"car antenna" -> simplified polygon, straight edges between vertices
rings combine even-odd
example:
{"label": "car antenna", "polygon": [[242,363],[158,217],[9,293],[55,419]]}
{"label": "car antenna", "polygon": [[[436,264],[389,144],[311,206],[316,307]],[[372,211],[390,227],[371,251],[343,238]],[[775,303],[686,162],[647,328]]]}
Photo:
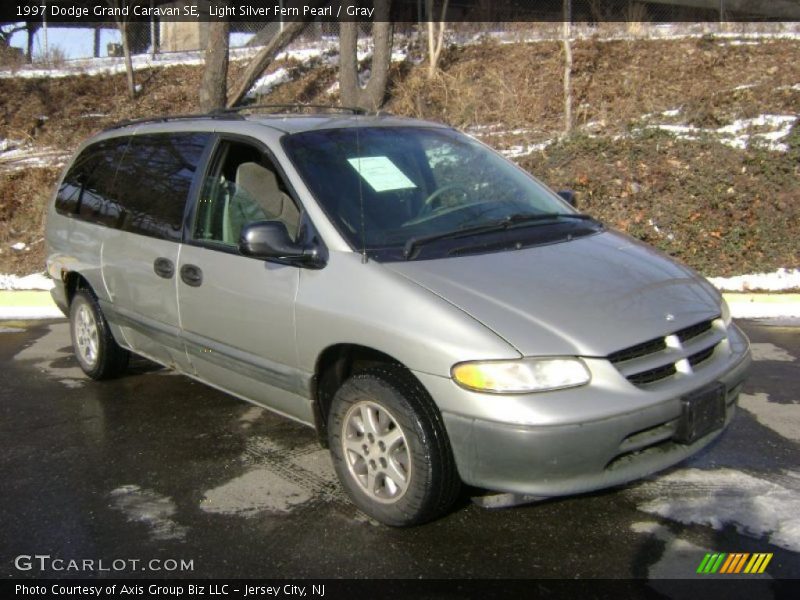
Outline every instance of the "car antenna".
{"label": "car antenna", "polygon": [[360,136],[359,132],[360,126],[360,113],[355,113],[356,123],[355,131],[356,137],[356,146],[358,165],[358,183],[361,226],[362,250],[362,264],[366,264],[368,260],[366,249],[366,236],[365,211],[363,189],[363,178],[361,172],[361,158]]}

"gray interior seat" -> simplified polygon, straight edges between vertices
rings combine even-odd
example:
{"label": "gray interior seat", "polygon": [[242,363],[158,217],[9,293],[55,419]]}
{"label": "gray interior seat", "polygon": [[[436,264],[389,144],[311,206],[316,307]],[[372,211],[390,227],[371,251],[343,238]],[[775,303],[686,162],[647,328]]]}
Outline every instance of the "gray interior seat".
{"label": "gray interior seat", "polygon": [[258,220],[277,220],[283,222],[292,237],[296,236],[299,220],[299,212],[290,197],[280,190],[275,173],[259,164],[254,162],[244,162],[237,168],[235,192],[230,204],[230,226],[238,241],[238,234],[242,226],[250,222]]}

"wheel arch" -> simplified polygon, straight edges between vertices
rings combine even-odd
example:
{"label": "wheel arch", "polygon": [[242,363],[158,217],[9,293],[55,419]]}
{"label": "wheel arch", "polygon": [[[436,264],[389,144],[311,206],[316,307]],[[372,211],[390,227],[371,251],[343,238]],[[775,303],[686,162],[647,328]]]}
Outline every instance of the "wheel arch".
{"label": "wheel arch", "polygon": [[312,395],[315,426],[321,445],[326,448],[328,444],[327,422],[332,400],[336,391],[346,379],[355,373],[377,366],[390,365],[404,370],[427,392],[426,388],[406,365],[391,355],[371,347],[352,343],[339,343],[327,347],[318,355],[312,380]]}
{"label": "wheel arch", "polygon": [[64,286],[64,291],[68,308],[71,304],[73,299],[77,291],[83,289],[88,291],[96,297],[96,293],[85,277],[77,271],[69,271],[61,275]]}

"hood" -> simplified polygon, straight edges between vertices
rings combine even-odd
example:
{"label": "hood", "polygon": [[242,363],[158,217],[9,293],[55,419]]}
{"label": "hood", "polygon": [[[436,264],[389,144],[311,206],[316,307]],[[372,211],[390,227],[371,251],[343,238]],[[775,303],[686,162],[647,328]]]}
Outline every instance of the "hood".
{"label": "hood", "polygon": [[445,299],[494,331],[526,356],[543,355],[605,356],[616,351],[675,331],[720,314],[720,296],[709,283],[686,267],[677,264],[654,249],[617,232],[604,232],[572,241],[520,250],[433,260],[389,263],[385,266]]}

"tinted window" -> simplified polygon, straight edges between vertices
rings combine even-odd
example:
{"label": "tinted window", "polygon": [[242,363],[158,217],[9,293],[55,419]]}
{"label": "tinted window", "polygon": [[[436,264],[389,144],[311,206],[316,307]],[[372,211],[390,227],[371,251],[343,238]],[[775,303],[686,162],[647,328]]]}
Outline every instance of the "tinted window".
{"label": "tinted window", "polygon": [[123,160],[117,172],[115,184],[126,212],[123,228],[134,233],[180,241],[185,205],[195,173],[210,135],[203,133],[180,133],[175,134],[139,135],[133,137]]}
{"label": "tinted window", "polygon": [[82,220],[101,223],[115,228],[120,225],[123,212],[114,193],[114,183],[117,166],[125,152],[129,138],[120,138],[99,142],[86,149],[74,162],[60,186],[56,202],[56,210],[63,214],[78,214]]}

